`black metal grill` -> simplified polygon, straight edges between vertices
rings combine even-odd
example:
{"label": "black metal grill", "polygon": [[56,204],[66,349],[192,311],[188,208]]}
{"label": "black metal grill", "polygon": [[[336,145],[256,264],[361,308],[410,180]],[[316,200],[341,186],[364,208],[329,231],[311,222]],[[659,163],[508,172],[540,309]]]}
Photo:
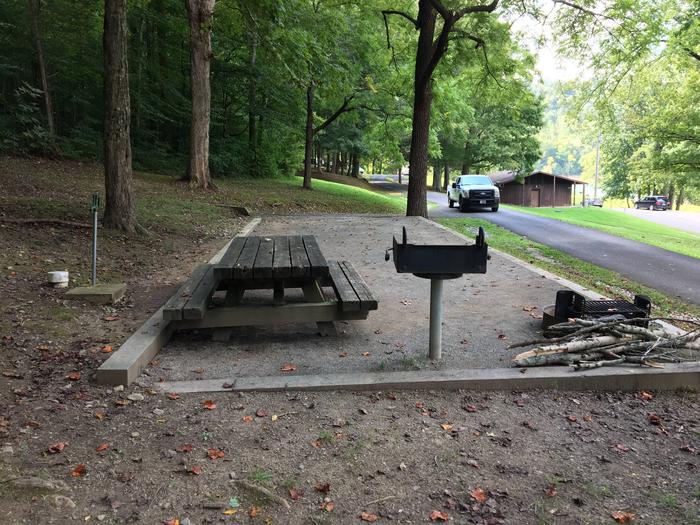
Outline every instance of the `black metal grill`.
{"label": "black metal grill", "polygon": [[470,190],[469,193],[469,197],[472,198],[481,198],[479,199],[488,198],[494,198],[495,194],[494,195],[494,190],[490,189],[485,189],[483,190]]}
{"label": "black metal grill", "polygon": [[[581,295],[569,290],[559,290],[557,294],[554,312],[555,322],[564,322],[570,318],[582,318],[593,319],[610,316],[621,316],[627,319],[650,317],[651,301],[647,296],[637,294],[634,298],[634,303],[624,300],[588,300]],[[645,327],[647,323],[642,323]]]}

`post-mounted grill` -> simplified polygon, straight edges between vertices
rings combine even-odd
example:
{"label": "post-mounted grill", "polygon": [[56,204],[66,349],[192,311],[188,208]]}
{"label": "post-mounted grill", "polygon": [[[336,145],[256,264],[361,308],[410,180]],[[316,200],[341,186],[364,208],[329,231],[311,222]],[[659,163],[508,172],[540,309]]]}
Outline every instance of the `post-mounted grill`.
{"label": "post-mounted grill", "polygon": [[417,245],[407,243],[407,230],[403,226],[403,236],[401,244],[393,237],[393,247],[386,251],[385,260],[390,260],[389,251],[393,251],[393,259],[397,273],[411,273],[420,278],[431,279],[430,311],[430,330],[429,357],[434,360],[441,359],[442,311],[442,302],[443,280],[457,278],[466,273],[486,273],[488,256],[488,249],[483,229],[479,228],[474,244],[454,245]]}

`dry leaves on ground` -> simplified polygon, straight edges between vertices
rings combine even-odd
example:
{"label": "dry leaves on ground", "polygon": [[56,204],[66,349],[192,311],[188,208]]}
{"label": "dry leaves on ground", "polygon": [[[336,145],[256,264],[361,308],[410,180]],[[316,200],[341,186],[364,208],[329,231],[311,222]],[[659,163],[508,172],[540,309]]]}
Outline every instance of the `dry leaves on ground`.
{"label": "dry leaves on ground", "polygon": [[470,492],[470,496],[475,499],[478,503],[484,503],[488,498],[486,491],[480,488],[477,488]]}
{"label": "dry leaves on ground", "polygon": [[636,516],[634,513],[622,511],[615,511],[610,514],[616,522],[621,523],[628,523],[636,518]]}

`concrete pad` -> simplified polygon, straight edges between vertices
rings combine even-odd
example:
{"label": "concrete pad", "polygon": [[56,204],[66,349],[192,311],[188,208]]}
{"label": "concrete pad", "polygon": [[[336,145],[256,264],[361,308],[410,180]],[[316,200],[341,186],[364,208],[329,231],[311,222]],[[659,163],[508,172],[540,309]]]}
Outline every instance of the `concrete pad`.
{"label": "concrete pad", "polygon": [[[700,361],[691,363],[670,364],[662,369],[635,367],[609,367],[577,372],[568,367],[558,366],[522,369],[486,369],[339,374],[256,377],[246,377],[157,383],[157,387],[165,392],[188,393],[235,391],[264,391],[307,390],[314,391],[347,390],[454,389],[477,390],[527,390],[542,389],[620,391],[693,389],[700,390]],[[224,388],[224,384],[233,386]]]}
{"label": "concrete pad", "polygon": [[126,284],[122,283],[105,283],[92,286],[78,287],[72,289],[65,293],[65,299],[74,300],[86,301],[98,304],[113,304],[123,296],[126,289]]}
{"label": "concrete pad", "polygon": [[[379,309],[363,321],[338,322],[338,337],[321,338],[314,323],[233,328],[228,342],[213,341],[207,331],[178,333],[162,351],[153,376],[166,377],[167,386],[190,385],[182,388],[219,389],[226,382],[252,389],[311,388],[387,389],[399,384],[406,388],[466,388],[550,388],[596,388],[616,390],[627,375],[642,379],[635,383],[627,379],[630,389],[642,384],[649,388],[673,388],[698,384],[697,371],[676,375],[663,371],[630,367],[597,370],[573,375],[566,367],[561,378],[546,371],[529,369],[524,373],[511,368],[511,358],[523,349],[507,349],[509,343],[541,337],[541,320],[532,316],[554,301],[557,290],[569,287],[590,298],[601,299],[599,294],[495,250],[485,275],[467,275],[444,283],[443,359],[437,363],[428,360],[429,281],[409,274],[397,274],[392,263],[384,261],[384,250],[391,245],[392,234],[400,238],[402,225],[407,227],[409,242],[449,244],[474,241],[431,221],[414,216],[280,216],[264,218],[254,231],[255,235],[314,234],[326,258],[350,260],[379,301]],[[246,292],[244,300],[252,303],[272,300],[271,292]],[[298,368],[293,376],[280,376],[280,367],[290,362]],[[294,300],[295,290],[290,290],[289,299]],[[647,379],[659,372],[659,379]],[[511,384],[528,378],[525,383]]]}

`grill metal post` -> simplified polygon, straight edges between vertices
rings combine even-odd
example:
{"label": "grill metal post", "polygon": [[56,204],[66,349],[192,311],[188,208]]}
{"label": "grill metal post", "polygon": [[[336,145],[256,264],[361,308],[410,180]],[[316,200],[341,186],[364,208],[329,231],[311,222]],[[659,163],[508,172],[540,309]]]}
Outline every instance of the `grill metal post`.
{"label": "grill metal post", "polygon": [[97,283],[97,238],[98,216],[98,212],[100,205],[100,196],[98,192],[92,195],[91,209],[93,224],[92,253],[92,284],[94,287]]}
{"label": "grill metal post", "polygon": [[441,360],[442,325],[443,310],[442,306],[443,284],[443,279],[437,278],[431,278],[430,306],[430,319],[429,342],[429,358],[432,360]]}

